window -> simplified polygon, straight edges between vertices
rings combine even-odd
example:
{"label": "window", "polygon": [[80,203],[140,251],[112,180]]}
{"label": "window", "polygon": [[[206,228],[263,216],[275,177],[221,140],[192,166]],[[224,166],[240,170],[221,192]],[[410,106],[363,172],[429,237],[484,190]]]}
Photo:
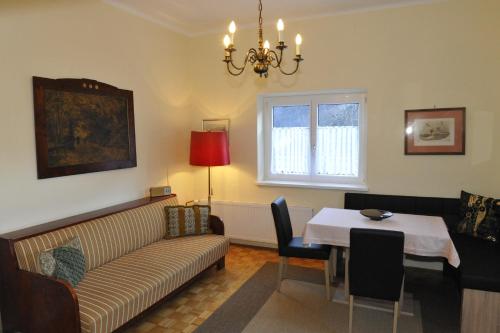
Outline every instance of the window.
{"label": "window", "polygon": [[258,109],[258,183],[262,185],[272,185],[333,188],[359,190],[366,190],[365,175],[365,140],[366,136],[365,113],[366,92],[362,91],[334,91],[303,94],[276,94],[259,96]]}

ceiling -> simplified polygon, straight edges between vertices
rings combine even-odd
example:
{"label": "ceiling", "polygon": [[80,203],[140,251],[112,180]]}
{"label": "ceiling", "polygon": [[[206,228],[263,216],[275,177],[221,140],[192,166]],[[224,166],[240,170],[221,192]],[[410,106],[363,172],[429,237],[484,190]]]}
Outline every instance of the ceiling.
{"label": "ceiling", "polygon": [[[216,32],[224,32],[230,20],[235,20],[239,28],[256,26],[258,17],[258,0],[102,0],[107,3],[189,36],[193,36]],[[436,0],[306,0],[263,0],[263,14],[264,24],[274,22],[281,17],[285,22],[322,16],[329,16],[347,12],[373,10],[432,2]]]}

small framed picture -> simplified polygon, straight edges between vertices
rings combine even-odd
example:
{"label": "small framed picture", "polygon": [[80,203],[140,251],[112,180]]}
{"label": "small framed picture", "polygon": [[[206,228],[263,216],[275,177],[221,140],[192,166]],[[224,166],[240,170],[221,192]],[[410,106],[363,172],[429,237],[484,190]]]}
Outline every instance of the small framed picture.
{"label": "small framed picture", "polygon": [[416,110],[405,110],[405,155],[465,155],[465,107],[458,107],[456,108],[424,109]]}
{"label": "small framed picture", "polygon": [[225,131],[229,134],[229,119],[203,119],[202,122],[202,130],[205,131]]}

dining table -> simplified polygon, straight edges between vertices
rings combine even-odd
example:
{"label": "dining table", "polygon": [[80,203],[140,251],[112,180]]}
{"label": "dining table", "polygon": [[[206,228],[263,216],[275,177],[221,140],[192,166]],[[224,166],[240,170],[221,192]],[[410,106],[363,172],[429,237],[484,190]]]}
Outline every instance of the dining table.
{"label": "dining table", "polygon": [[[459,255],[448,232],[446,225],[441,217],[395,213],[388,218],[376,221],[362,215],[359,210],[332,208],[324,207],[306,223],[303,232],[303,240],[305,245],[313,243],[331,245],[335,247],[341,247],[345,249],[345,275],[344,284],[346,297],[348,297],[349,289],[348,276],[349,272],[348,268],[350,235],[350,228],[362,228],[399,231],[403,232],[405,237],[404,246],[404,253],[417,256],[445,258],[451,266],[458,267],[460,263]],[[334,273],[336,269],[334,264]]]}

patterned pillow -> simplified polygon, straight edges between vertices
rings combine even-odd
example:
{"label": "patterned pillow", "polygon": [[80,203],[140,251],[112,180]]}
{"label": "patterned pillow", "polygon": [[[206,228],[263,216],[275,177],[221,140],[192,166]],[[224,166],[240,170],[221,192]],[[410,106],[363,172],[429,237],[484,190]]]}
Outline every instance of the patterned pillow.
{"label": "patterned pillow", "polygon": [[497,200],[469,193],[462,191],[461,194],[461,214],[462,220],[458,223],[456,232],[461,233],[468,234],[472,236],[488,240],[493,242],[497,242],[500,230],[500,221],[496,212],[500,204],[500,200]]}
{"label": "patterned pillow", "polygon": [[85,273],[85,258],[79,237],[75,237],[65,244],[59,247],[44,251],[39,254],[40,272],[45,275],[64,280],[68,282],[75,288],[82,279]]}
{"label": "patterned pillow", "polygon": [[166,217],[167,221],[167,233],[166,238],[170,238],[189,235],[196,235],[205,234],[211,232],[209,226],[210,206],[200,205],[195,205],[191,206],[165,206]]}

